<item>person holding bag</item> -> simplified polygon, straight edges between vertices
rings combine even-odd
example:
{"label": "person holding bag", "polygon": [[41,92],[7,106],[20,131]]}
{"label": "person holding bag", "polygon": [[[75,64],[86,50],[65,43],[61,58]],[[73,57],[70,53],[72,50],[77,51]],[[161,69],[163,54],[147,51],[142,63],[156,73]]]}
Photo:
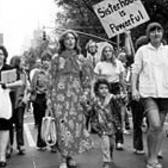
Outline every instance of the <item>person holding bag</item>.
{"label": "person holding bag", "polygon": [[[10,97],[9,93],[11,88],[15,88],[20,86],[22,85],[22,81],[17,79],[8,83],[4,83],[2,80],[2,72],[6,72],[13,69],[11,66],[6,64],[6,60],[8,56],[8,53],[5,47],[4,46],[0,46],[0,77],[1,81],[0,86],[0,100],[1,98],[0,105],[0,167],[4,167],[7,165],[6,160],[6,153],[7,147],[9,140],[9,130],[11,129],[12,125],[11,119],[12,115],[12,106]],[[15,75],[16,77],[16,74]]]}
{"label": "person holding bag", "polygon": [[53,114],[50,110],[46,110],[46,114],[44,118],[43,116],[41,130],[41,137],[43,140],[48,146],[52,147],[56,144],[57,140],[56,122],[56,119],[51,115]]}
{"label": "person holding bag", "polygon": [[62,163],[60,164],[60,168],[66,168],[77,167],[77,163],[75,161],[72,156],[83,152],[92,148],[93,144],[89,134],[86,129],[85,122],[84,110],[80,104],[80,100],[85,91],[86,93],[90,85],[89,76],[84,69],[83,65],[84,61],[84,57],[81,54],[79,44],[79,39],[77,34],[74,31],[71,30],[64,32],[61,36],[59,40],[60,47],[59,49],[58,56],[53,58],[51,62],[51,67],[50,76],[51,86],[48,92],[48,103],[52,106],[50,107],[53,111],[56,119],[57,135],[57,147],[61,154],[62,158]]}

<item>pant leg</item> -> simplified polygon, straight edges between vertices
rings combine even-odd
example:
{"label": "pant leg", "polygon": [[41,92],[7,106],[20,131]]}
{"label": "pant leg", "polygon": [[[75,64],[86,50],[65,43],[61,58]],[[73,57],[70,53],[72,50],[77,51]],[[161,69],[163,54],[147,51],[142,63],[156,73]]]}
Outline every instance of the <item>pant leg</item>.
{"label": "pant leg", "polygon": [[125,129],[129,130],[130,128],[129,116],[128,113],[127,108],[126,106],[125,119]]}
{"label": "pant leg", "polygon": [[102,143],[101,141],[101,147],[103,155],[103,162],[112,162],[113,157],[113,153],[114,141],[114,137],[112,136],[103,135],[101,138]]}
{"label": "pant leg", "polygon": [[18,107],[15,111],[15,119],[16,133],[17,146],[19,149],[19,146],[23,146],[24,144],[24,130],[23,126],[24,122],[24,118],[25,106],[21,106],[23,107]]}
{"label": "pant leg", "polygon": [[35,125],[38,125],[38,111],[37,106],[35,102],[32,102],[33,110],[34,121]]}
{"label": "pant leg", "polygon": [[12,115],[11,122],[11,126],[9,130],[9,142],[11,146],[13,145],[14,141],[14,128],[15,118],[14,113],[15,99],[15,92],[11,91],[9,95],[10,95],[10,97],[12,105]]}
{"label": "pant leg", "polygon": [[124,142],[123,132],[120,128],[120,130],[117,130],[115,134],[115,138],[116,136],[115,140],[116,144],[119,143],[123,144]]}
{"label": "pant leg", "polygon": [[38,128],[37,143],[37,147],[45,147],[46,145],[46,143],[42,140],[41,135],[42,117],[43,118],[45,116],[46,104],[45,94],[39,95],[38,93],[37,95],[36,102],[34,102],[34,111],[35,109],[38,115],[38,119],[37,120],[38,124]]}
{"label": "pant leg", "polygon": [[42,119],[41,117],[38,123],[38,129],[37,142],[37,147],[45,147],[46,145],[46,144],[41,137],[41,129],[42,123]]}
{"label": "pant leg", "polygon": [[[117,129],[115,134],[115,138],[116,144],[118,143],[122,143],[123,145],[124,141],[123,130],[122,129]],[[115,94],[113,95],[120,94],[120,84],[118,83],[110,83],[110,93]],[[122,110],[118,111],[118,115],[120,124],[121,124],[121,128],[122,128],[122,120],[121,111]],[[117,100],[117,105],[120,106],[122,105],[122,102],[119,100]],[[120,109],[122,108],[117,108]]]}
{"label": "pant leg", "polygon": [[132,100],[130,104],[132,113],[133,127],[133,147],[138,150],[143,150],[143,135],[141,125],[142,127],[143,115],[144,109],[142,104],[140,100],[140,102],[134,101]]}

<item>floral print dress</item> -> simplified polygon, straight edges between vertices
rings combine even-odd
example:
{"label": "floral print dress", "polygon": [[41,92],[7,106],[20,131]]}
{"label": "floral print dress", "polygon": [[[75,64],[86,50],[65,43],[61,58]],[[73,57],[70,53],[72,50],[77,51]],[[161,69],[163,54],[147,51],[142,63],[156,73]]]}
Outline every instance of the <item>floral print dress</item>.
{"label": "floral print dress", "polygon": [[89,75],[83,66],[84,60],[77,55],[75,51],[64,51],[63,53],[56,57],[52,60],[51,67],[51,72],[52,88],[50,91],[49,95],[51,99],[51,103],[52,109],[54,113],[56,119],[57,131],[58,140],[57,138],[58,147],[62,155],[66,156],[69,155],[80,153],[91,148],[93,144],[89,134],[88,133],[85,128],[85,121],[84,110],[80,104],[80,100],[83,93],[89,86]]}

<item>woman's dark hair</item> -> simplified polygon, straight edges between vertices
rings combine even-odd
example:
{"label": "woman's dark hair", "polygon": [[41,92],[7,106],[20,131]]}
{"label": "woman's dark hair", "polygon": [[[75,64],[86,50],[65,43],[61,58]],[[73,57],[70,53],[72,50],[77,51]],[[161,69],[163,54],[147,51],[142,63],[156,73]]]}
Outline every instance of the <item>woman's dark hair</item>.
{"label": "woman's dark hair", "polygon": [[7,49],[3,46],[0,46],[0,50],[2,50],[5,58],[4,61],[5,64],[8,56],[8,54]]}
{"label": "woman's dark hair", "polygon": [[[107,45],[103,47],[101,54],[101,61],[106,61],[107,59],[105,55],[104,54],[104,50],[105,52],[106,48],[110,48],[112,51],[114,55],[114,51],[113,46]],[[116,65],[115,56],[112,56],[111,59],[111,63],[114,65]]]}
{"label": "woman's dark hair", "polygon": [[13,56],[10,61],[10,65],[15,68],[20,69],[20,66],[21,60],[20,56]]}
{"label": "woman's dark hair", "polygon": [[158,29],[162,30],[163,34],[164,32],[164,30],[161,24],[157,22],[153,22],[151,23],[147,26],[146,33],[146,35],[149,42],[150,40],[149,35],[151,31],[156,30],[154,29]]}
{"label": "woman's dark hair", "polygon": [[109,89],[110,89],[110,85],[108,81],[105,79],[98,79],[94,84],[94,92],[96,96],[99,96],[99,88],[101,84],[103,84],[107,86],[108,88]]}
{"label": "woman's dark hair", "polygon": [[68,30],[64,32],[61,36],[59,40],[59,48],[58,52],[61,53],[66,50],[64,43],[64,41],[66,37],[68,34],[72,34],[74,36],[75,40],[75,46],[74,50],[76,50],[78,55],[79,54],[81,53],[81,49],[79,45],[79,38],[77,34],[73,31],[72,30]]}

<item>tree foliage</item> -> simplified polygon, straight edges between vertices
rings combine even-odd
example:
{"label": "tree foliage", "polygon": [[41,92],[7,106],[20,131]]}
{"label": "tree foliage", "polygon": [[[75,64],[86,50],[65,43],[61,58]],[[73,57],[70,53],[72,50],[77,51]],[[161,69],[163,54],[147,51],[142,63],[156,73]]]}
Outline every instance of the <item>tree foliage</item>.
{"label": "tree foliage", "polygon": [[41,59],[42,54],[46,49],[47,51],[48,47],[49,42],[50,41],[46,40],[45,41],[41,39],[36,47],[31,46],[28,50],[24,51],[23,55],[25,64],[27,69],[30,70],[34,67],[35,64],[37,59]]}
{"label": "tree foliage", "polygon": [[[57,14],[56,22],[58,23],[65,28],[68,28],[78,30],[89,33],[92,33],[96,35],[101,37],[108,38],[103,28],[93,10],[92,6],[103,0],[55,0],[56,4],[62,7],[63,7],[64,11]],[[168,0],[142,0],[142,2],[150,18],[150,21],[156,21],[160,22],[163,26],[165,31],[165,38],[167,41],[168,37],[168,22],[167,18],[168,14]],[[145,23],[131,30],[132,34],[133,40],[134,42],[140,35],[144,35],[145,33],[146,25],[149,23]],[[84,41],[91,37],[85,37],[81,39],[85,39]],[[117,40],[114,38],[110,40]]]}

